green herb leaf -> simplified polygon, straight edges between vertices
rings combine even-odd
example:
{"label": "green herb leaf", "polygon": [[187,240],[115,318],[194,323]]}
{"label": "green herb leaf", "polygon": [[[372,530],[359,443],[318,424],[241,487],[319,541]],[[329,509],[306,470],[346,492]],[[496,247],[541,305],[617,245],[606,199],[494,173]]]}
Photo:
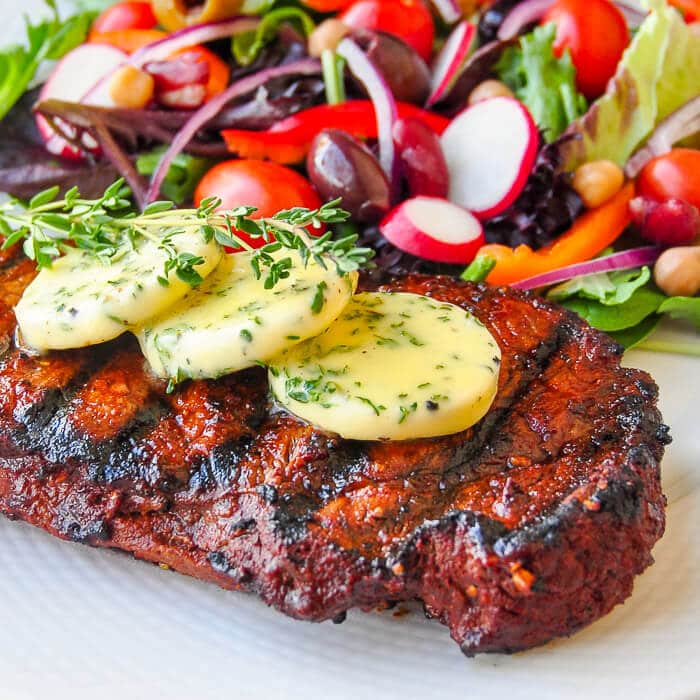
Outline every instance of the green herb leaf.
{"label": "green herb leaf", "polygon": [[571,123],[585,112],[587,107],[584,97],[577,91],[575,83],[575,70],[568,50],[558,59],[554,54],[553,45],[556,34],[556,24],[549,23],[520,38],[519,45],[507,48],[495,68],[502,81],[506,83],[528,108],[539,128],[543,130],[546,142],[554,141]]}
{"label": "green herb leaf", "polygon": [[[69,241],[104,264],[132,249],[144,238],[155,242],[167,255],[159,281],[167,287],[171,273],[192,286],[200,285],[202,278],[196,268],[205,262],[200,256],[177,250],[172,241],[173,236],[189,231],[201,234],[205,241],[216,240],[219,244],[237,249],[250,249],[248,242],[237,234],[238,230],[268,240],[275,240],[254,251],[250,261],[253,274],[264,281],[265,289],[272,289],[279,281],[290,277],[296,262],[294,257],[274,255],[284,249],[296,252],[305,266],[311,258],[325,268],[333,264],[340,276],[372,265],[373,250],[355,247],[356,234],[333,240],[330,233],[315,239],[309,237],[303,226],[313,222],[324,224],[345,220],[349,215],[336,207],[336,201],[315,210],[297,208],[279,213],[273,218],[252,219],[256,208],[245,206],[219,213],[220,199],[206,199],[198,209],[174,209],[171,202],[155,202],[140,215],[133,211],[122,179],[107,188],[102,197],[95,200],[83,200],[75,189],[62,200],[55,200],[57,193],[54,189],[41,193],[28,204],[13,200],[0,205],[0,229],[6,237],[4,248],[22,240],[25,253],[41,267],[49,267],[53,260],[69,250]],[[320,285],[312,305],[320,310],[323,303],[323,289]]]}

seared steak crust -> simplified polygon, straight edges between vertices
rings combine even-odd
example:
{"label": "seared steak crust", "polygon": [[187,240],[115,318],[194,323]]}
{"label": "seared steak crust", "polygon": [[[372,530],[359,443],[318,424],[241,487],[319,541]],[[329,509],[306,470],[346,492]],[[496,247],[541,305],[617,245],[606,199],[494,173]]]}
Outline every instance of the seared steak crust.
{"label": "seared steak crust", "polygon": [[668,436],[656,407],[657,388],[645,372],[620,368],[620,347],[568,312],[527,294],[435,277],[413,276],[394,281],[382,288],[426,294],[469,309],[491,330],[503,353],[498,397],[487,416],[475,427],[455,436],[398,443],[350,442],[322,432],[269,405],[265,371],[256,368],[215,381],[190,382],[167,396],[164,383],[149,375],[135,342],[129,337],[95,348],[32,358],[15,347],[13,306],[34,273],[31,263],[16,253],[0,257],[0,512],[31,523],[65,539],[122,550],[227,588],[253,591],[287,615],[306,620],[340,619],[350,607],[370,608],[387,601],[421,598],[427,613],[443,621],[466,654],[523,649],[572,632],[603,615],[631,593],[633,578],[652,562],[650,550],[664,530],[664,498],[660,489],[659,464]]}

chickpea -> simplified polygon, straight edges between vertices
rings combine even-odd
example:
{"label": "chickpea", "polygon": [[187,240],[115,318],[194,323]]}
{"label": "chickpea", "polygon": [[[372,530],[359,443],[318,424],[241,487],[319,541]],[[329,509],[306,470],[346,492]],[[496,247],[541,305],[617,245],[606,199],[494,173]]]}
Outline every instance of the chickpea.
{"label": "chickpea", "polygon": [[475,87],[469,95],[468,102],[470,106],[483,100],[495,97],[514,97],[512,91],[501,81],[493,79],[489,79],[482,82]]}
{"label": "chickpea", "polygon": [[575,170],[573,180],[573,187],[580,196],[586,208],[595,208],[603,204],[617,194],[624,184],[624,173],[618,165],[608,160],[600,160],[583,164]]}
{"label": "chickpea", "polygon": [[329,18],[320,23],[313,31],[308,38],[308,51],[311,56],[320,57],[325,50],[335,50],[339,42],[349,33],[350,29],[346,24],[339,20],[334,18]]}
{"label": "chickpea", "polygon": [[116,70],[109,83],[109,93],[116,106],[124,108],[141,109],[147,105],[153,97],[155,85],[153,76],[133,66],[127,65]]}
{"label": "chickpea", "polygon": [[695,296],[700,290],[700,246],[681,246],[666,249],[657,260],[654,267],[654,280],[660,289],[669,296]]}

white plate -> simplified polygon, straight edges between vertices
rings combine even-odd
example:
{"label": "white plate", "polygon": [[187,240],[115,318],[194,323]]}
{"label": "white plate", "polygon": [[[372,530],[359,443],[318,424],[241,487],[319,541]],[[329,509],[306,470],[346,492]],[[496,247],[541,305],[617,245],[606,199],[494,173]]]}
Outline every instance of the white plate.
{"label": "white plate", "polygon": [[[344,625],[302,623],[289,620],[248,595],[229,593],[120,555],[62,542],[26,525],[0,519],[0,700],[137,700],[141,698],[261,700],[302,698],[306,700],[361,698],[541,698],[622,698],[674,700],[700,698],[700,543],[700,360],[632,351],[626,363],[649,370],[661,387],[661,409],[675,439],[663,464],[664,487],[669,499],[667,533],[655,549],[656,564],[637,580],[632,598],[605,618],[571,638],[512,657],[494,655],[465,659],[442,625],[425,619],[417,607],[401,615],[351,613]],[[17,20],[17,2],[0,0],[0,20]],[[684,340],[700,342],[698,336],[686,331]],[[7,32],[0,32],[0,44],[7,42]],[[21,8],[38,4],[29,0]]]}

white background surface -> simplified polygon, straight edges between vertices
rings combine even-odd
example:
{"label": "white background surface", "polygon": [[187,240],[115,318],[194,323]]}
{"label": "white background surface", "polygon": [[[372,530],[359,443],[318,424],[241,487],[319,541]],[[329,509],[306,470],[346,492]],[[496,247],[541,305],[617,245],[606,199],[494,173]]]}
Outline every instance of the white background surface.
{"label": "white background surface", "polygon": [[[565,698],[684,700],[700,696],[700,360],[632,351],[626,363],[651,371],[661,388],[661,409],[675,439],[663,464],[664,488],[669,500],[667,533],[655,549],[656,564],[638,579],[632,599],[611,614],[575,636],[520,655],[464,658],[443,626],[425,619],[417,606],[409,615],[351,613],[344,625],[299,623],[285,618],[249,595],[228,593],[117,554],[64,543],[30,527],[0,518],[0,700],[139,700],[143,698],[259,700],[278,698],[321,700],[360,698],[493,698],[557,700]],[[23,2],[0,0],[0,44],[6,43],[21,11],[41,4],[35,0]]]}

